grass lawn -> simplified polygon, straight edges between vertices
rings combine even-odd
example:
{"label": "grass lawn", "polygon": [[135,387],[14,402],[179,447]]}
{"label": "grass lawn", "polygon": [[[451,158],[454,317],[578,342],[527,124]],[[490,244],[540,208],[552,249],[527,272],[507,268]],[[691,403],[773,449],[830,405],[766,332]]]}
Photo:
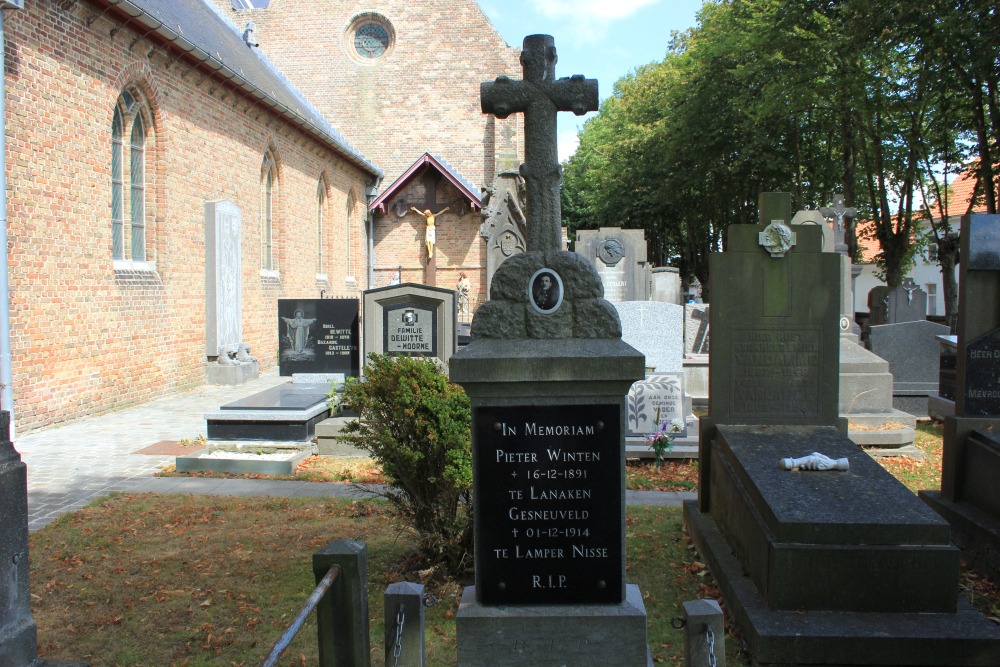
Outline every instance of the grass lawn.
{"label": "grass lawn", "polygon": [[[368,543],[372,665],[383,665],[383,592],[390,583],[404,580],[424,582],[439,602],[427,610],[427,665],[455,665],[454,618],[462,588],[472,581],[423,581],[410,553],[411,536],[392,521],[386,505],[376,500],[237,498],[198,496],[112,495],[31,534],[32,606],[44,658],[87,660],[96,667],[123,665],[153,667],[211,665],[256,667],[313,590],[310,555],[335,538],[357,539]],[[639,584],[647,607],[649,644],[656,664],[681,665],[683,661],[682,633],[670,626],[683,601],[718,596],[718,589],[683,532],[680,508],[629,508],[626,519],[628,582]],[[941,427],[922,424],[916,444],[927,454],[924,462],[882,460],[882,464],[911,489],[938,488],[940,480]],[[627,474],[629,488],[694,490],[697,478],[697,462],[666,462],[659,472],[650,463],[630,465]],[[312,458],[296,471],[297,479],[382,481],[378,470],[370,461]],[[988,615],[1000,619],[1000,592],[988,581],[965,568],[960,584],[975,606]],[[316,664],[316,631],[313,617],[283,657],[282,666]],[[738,640],[729,636],[726,649],[729,665],[743,665]]]}

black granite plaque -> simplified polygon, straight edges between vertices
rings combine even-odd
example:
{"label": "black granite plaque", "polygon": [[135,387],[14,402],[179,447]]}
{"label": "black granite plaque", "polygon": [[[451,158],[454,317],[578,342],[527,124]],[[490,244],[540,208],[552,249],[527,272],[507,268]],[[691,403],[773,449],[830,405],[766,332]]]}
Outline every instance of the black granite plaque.
{"label": "black granite plaque", "polygon": [[538,604],[619,603],[624,599],[622,494],[623,474],[621,463],[620,407],[616,405],[482,407],[476,410],[477,594],[483,604]]}
{"label": "black granite plaque", "polygon": [[986,417],[1000,415],[1000,329],[996,329],[971,342],[965,346],[965,370],[964,405],[966,417]]}
{"label": "black granite plaque", "polygon": [[967,270],[979,270],[1000,271],[1000,216],[992,215],[971,215],[969,219],[969,256]]}
{"label": "black granite plaque", "polygon": [[437,323],[437,308],[424,303],[404,302],[383,308],[383,349],[385,354],[389,356],[438,356]]}
{"label": "black granite plaque", "polygon": [[359,376],[359,302],[354,299],[280,299],[278,303],[279,347],[280,376],[289,376],[295,373],[343,373],[348,376]]}

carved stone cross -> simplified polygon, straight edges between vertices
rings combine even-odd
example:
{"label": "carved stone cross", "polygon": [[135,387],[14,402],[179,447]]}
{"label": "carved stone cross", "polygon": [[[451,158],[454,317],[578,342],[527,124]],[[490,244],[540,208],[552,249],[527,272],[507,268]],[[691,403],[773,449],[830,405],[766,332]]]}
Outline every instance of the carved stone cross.
{"label": "carved stone cross", "polygon": [[569,78],[555,79],[556,50],[553,37],[546,35],[529,35],[524,40],[522,54],[523,80],[513,80],[505,76],[481,84],[481,108],[484,113],[491,113],[502,119],[513,113],[525,113],[525,162],[521,167],[521,174],[525,180],[528,218],[527,251],[561,250],[560,166],[558,160],[556,115],[560,111],[572,111],[579,116],[598,109],[598,85],[596,80],[577,75]]}
{"label": "carved stone cross", "polygon": [[835,220],[835,231],[843,232],[844,228],[843,226],[844,218],[854,218],[857,213],[856,208],[850,207],[846,207],[843,194],[838,193],[833,196],[833,205],[830,207],[821,207],[820,212],[826,218]]}

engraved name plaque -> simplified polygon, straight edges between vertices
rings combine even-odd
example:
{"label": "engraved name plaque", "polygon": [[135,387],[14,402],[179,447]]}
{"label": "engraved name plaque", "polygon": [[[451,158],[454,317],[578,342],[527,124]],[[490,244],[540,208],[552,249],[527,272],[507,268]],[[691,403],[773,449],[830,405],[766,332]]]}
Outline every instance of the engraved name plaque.
{"label": "engraved name plaque", "polygon": [[819,368],[822,362],[820,348],[820,334],[818,326],[778,327],[755,326],[751,327],[736,327],[731,358],[732,368],[731,404],[734,418],[752,419],[767,415],[808,419],[818,416],[819,394]]}
{"label": "engraved name plaque", "polygon": [[623,600],[624,588],[620,407],[616,405],[573,405],[565,406],[480,407],[476,409],[477,532],[477,593],[482,604],[535,604],[618,603]]}
{"label": "engraved name plaque", "polygon": [[407,302],[385,307],[383,311],[383,349],[388,356],[438,356],[437,325],[437,309],[429,307],[425,304]]}

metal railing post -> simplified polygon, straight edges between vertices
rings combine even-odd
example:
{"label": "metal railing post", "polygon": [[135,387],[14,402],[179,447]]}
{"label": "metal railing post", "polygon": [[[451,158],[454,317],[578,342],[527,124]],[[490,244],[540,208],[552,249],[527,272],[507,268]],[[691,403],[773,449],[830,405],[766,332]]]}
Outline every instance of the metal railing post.
{"label": "metal railing post", "polygon": [[384,608],[385,630],[384,634],[385,662],[386,667],[424,667],[425,659],[425,630],[424,585],[409,582],[402,582],[389,585],[384,593]]}
{"label": "metal railing post", "polygon": [[340,566],[340,574],[317,606],[317,621],[320,667],[370,667],[370,653],[367,581],[367,547],[365,543],[349,540],[335,540],[313,555],[313,569],[316,581],[320,582],[333,565]]}
{"label": "metal railing post", "polygon": [[683,602],[685,643],[685,667],[725,667],[725,636],[723,612],[717,601],[708,599]]}

